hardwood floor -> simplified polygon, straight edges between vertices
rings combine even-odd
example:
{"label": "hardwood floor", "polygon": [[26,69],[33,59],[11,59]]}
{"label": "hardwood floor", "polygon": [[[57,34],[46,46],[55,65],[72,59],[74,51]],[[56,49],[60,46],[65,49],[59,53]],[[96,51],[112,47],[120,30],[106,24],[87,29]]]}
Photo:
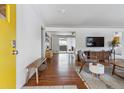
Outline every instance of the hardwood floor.
{"label": "hardwood floor", "polygon": [[41,72],[39,72],[39,84],[37,85],[36,82],[35,75],[32,76],[32,77],[26,85],[27,86],[49,86],[52,85],[50,86],[57,85],[77,85],[77,88],[81,89],[85,89],[87,88],[84,83],[80,78],[76,72],[74,68],[74,66],[75,62],[71,59],[74,59],[69,57],[72,57],[67,54],[54,54],[53,59],[49,60],[47,60],[48,64],[48,68],[45,70]]}

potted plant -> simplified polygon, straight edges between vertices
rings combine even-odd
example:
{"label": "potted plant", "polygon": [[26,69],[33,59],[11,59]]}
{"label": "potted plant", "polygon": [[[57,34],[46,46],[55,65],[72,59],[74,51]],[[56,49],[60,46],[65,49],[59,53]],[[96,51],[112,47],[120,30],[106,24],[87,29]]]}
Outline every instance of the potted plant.
{"label": "potted plant", "polygon": [[114,38],[111,43],[112,47],[112,52],[114,55],[114,61],[115,59],[115,49],[114,48],[120,44],[119,39],[119,37],[114,37]]}

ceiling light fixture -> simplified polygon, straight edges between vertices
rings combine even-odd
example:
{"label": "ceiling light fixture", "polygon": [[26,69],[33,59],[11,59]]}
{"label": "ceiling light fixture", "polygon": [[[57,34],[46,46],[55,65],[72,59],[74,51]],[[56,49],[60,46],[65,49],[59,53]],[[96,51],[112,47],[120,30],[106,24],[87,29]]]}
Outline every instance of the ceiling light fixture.
{"label": "ceiling light fixture", "polygon": [[62,14],[65,14],[66,12],[66,10],[65,9],[61,9],[58,11]]}

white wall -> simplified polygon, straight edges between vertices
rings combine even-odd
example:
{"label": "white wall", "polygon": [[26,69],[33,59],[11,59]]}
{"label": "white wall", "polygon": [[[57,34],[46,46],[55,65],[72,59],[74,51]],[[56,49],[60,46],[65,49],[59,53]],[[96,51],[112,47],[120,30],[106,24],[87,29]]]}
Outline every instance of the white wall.
{"label": "white wall", "polygon": [[74,38],[68,37],[67,40],[67,50],[71,49],[73,45],[74,49],[75,47],[75,38],[73,37]]}
{"label": "white wall", "polygon": [[[51,28],[53,27],[49,27],[45,29],[47,30],[45,31],[69,31],[67,32],[71,31],[71,32],[73,31],[74,32],[75,30],[76,34],[76,51],[81,50],[79,49],[84,50],[102,50],[102,49],[106,50],[110,49],[109,44],[107,44],[111,41],[114,34],[114,32],[122,32],[122,38],[121,43],[123,48],[124,46],[124,41],[123,43],[124,39],[124,28],[53,28],[55,27]],[[101,36],[105,37],[105,47],[101,48],[100,47],[98,48],[90,48],[86,47],[86,37],[88,36]]]}
{"label": "white wall", "polygon": [[41,57],[45,57],[45,52],[46,48],[45,41],[45,31],[43,29],[41,32]]}
{"label": "white wall", "polygon": [[[114,34],[114,32],[123,32],[124,29],[117,29],[103,28],[91,28],[93,29],[90,28],[88,29],[80,29],[77,31],[76,32],[76,49],[78,50],[82,49],[80,50],[103,50],[101,49],[107,50],[111,48],[109,45],[109,44],[112,40],[112,38]],[[104,45],[105,43],[104,47],[96,47],[92,48],[90,47],[86,47],[86,37],[88,37],[89,36],[100,37],[104,37]],[[121,39],[121,43],[124,43],[122,41]]]}
{"label": "white wall", "polygon": [[54,53],[58,53],[59,51],[59,37],[56,35],[52,35],[52,49]]}
{"label": "white wall", "polygon": [[16,33],[17,49],[19,52],[19,53],[16,58],[17,58],[16,61],[16,84],[17,88],[20,88],[25,84],[27,72],[26,74],[26,66],[28,65],[35,60],[40,57],[41,57],[41,24],[42,24],[40,19],[38,18],[37,14],[34,9],[33,11],[32,5],[21,5],[17,4],[17,29]]}

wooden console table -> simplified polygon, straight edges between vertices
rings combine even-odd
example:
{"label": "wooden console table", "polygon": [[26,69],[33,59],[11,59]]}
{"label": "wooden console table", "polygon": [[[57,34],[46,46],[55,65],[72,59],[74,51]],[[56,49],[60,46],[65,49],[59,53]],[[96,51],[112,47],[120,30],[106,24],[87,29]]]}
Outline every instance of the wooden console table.
{"label": "wooden console table", "polygon": [[[118,60],[113,61],[115,60],[112,61],[113,67],[112,75],[116,75],[124,79],[124,59],[116,59]],[[121,70],[119,71],[123,70],[122,73],[116,72],[116,68],[117,69],[120,68],[119,70]]]}
{"label": "wooden console table", "polygon": [[84,52],[88,57],[89,60],[91,56],[92,59],[92,56],[96,56],[99,61],[103,61],[108,60],[108,62],[111,58],[111,52],[109,51],[105,51],[101,50],[103,51],[84,51]]}
{"label": "wooden console table", "polygon": [[46,62],[46,58],[40,58],[36,60],[32,63],[26,67],[27,71],[27,75],[26,82],[28,82],[30,74],[31,69],[34,69],[36,74],[36,81],[37,85],[39,82],[38,75],[39,77],[38,72],[38,68],[44,63],[48,64]]}

